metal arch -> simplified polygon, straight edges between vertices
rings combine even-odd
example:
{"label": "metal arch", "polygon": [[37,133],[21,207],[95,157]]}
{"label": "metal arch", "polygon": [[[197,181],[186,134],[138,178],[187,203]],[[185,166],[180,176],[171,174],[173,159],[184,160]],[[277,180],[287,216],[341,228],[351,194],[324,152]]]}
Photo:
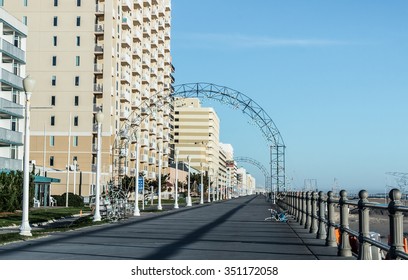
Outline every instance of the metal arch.
{"label": "metal arch", "polygon": [[270,178],[270,173],[268,173],[267,169],[258,161],[257,161],[254,159],[249,157],[237,156],[233,158],[235,159],[234,160],[238,162],[245,162],[251,164],[255,166],[264,174],[265,178],[265,188],[271,185],[268,179]]}
{"label": "metal arch", "polygon": [[[116,135],[114,142],[114,148],[121,148],[131,142],[135,142],[136,131],[139,127],[142,121],[152,113],[151,105],[160,106],[165,106],[170,104],[169,100],[164,105],[159,103],[166,99],[174,99],[174,95],[184,98],[194,97],[198,98],[202,97],[216,100],[235,109],[241,109],[243,113],[250,117],[261,130],[266,140],[270,146],[270,154],[271,160],[270,165],[271,187],[277,191],[285,189],[285,145],[282,136],[274,123],[267,113],[254,101],[244,94],[230,88],[209,83],[189,83],[174,86],[173,92],[168,95],[163,96],[163,93],[170,89],[166,89],[162,92],[159,92],[142,102],[139,107],[145,116],[138,114],[135,109],[123,123],[120,130],[120,134],[126,131],[127,137],[119,137]],[[119,142],[119,147],[115,144]],[[157,102],[151,101],[156,100]]]}

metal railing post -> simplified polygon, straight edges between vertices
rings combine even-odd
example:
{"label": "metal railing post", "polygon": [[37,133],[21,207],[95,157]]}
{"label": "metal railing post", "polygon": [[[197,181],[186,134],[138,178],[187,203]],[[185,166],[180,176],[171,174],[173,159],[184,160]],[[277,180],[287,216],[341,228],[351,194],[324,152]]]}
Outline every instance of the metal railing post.
{"label": "metal railing post", "polygon": [[318,228],[317,225],[317,192],[313,191],[312,193],[311,191],[311,226],[309,232],[312,233],[317,233]]}
{"label": "metal railing post", "polygon": [[304,225],[306,222],[306,194],[307,193],[303,192],[301,194],[301,214],[300,225]]}
{"label": "metal railing post", "polygon": [[326,232],[325,217],[325,206],[324,193],[323,191],[319,191],[318,195],[319,215],[319,223],[317,232],[316,237],[318,239],[325,239],[327,234]]}
{"label": "metal railing post", "polygon": [[304,228],[307,229],[309,229],[311,224],[311,193],[312,192],[308,191],[306,193],[306,220]]}
{"label": "metal railing post", "polygon": [[358,237],[359,243],[358,260],[372,260],[371,244],[367,242],[364,242],[364,238],[369,238],[369,208],[365,207],[365,203],[368,203],[368,192],[365,190],[361,190],[359,193],[358,209],[359,213],[359,235]]}
{"label": "metal railing post", "polygon": [[346,205],[347,199],[347,193],[345,190],[341,190],[340,193],[340,198],[339,202],[340,210],[340,228],[341,234],[340,239],[340,243],[338,247],[338,256],[352,256],[352,253],[349,239],[349,235],[347,231],[345,231],[345,229],[349,229],[349,208],[347,204]]}
{"label": "metal railing post", "polygon": [[390,235],[389,246],[390,244],[390,249],[387,255],[387,259],[397,259],[396,251],[400,251],[404,252],[403,243],[403,213],[397,209],[398,206],[402,206],[401,198],[402,196],[400,190],[393,188],[389,193],[390,202],[388,206],[389,217]]}
{"label": "metal railing post", "polygon": [[327,194],[327,205],[328,223],[328,227],[327,232],[328,232],[325,245],[328,246],[335,247],[337,246],[337,242],[335,234],[334,219],[334,193],[330,190]]}

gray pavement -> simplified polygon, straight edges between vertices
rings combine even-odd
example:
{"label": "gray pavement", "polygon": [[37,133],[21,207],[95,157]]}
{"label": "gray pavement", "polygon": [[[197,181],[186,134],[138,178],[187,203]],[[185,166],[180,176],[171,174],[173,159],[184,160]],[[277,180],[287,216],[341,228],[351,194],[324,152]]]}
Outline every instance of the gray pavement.
{"label": "gray pavement", "polygon": [[310,233],[294,221],[283,223],[275,221],[264,221],[269,213],[270,204],[266,202],[263,196],[247,196],[226,201],[176,209],[159,213],[144,213],[139,217],[133,217],[119,222],[79,229],[74,231],[55,233],[43,238],[4,245],[0,247],[0,259],[9,260],[123,260],[139,259],[152,260],[158,259],[191,260],[233,260],[237,259],[248,260],[343,260],[356,258],[349,258],[337,257],[337,249],[324,246],[324,240],[315,239],[315,235]]}

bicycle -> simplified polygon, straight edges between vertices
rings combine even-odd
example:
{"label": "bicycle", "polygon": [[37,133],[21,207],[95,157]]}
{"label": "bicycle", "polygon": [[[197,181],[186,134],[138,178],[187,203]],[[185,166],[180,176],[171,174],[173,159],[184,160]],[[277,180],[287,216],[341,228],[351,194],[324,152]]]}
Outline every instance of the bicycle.
{"label": "bicycle", "polygon": [[288,218],[286,212],[288,211],[285,211],[279,212],[274,209],[267,209],[271,212],[271,216],[264,219],[266,220],[264,221],[273,220],[280,222],[288,222]]}

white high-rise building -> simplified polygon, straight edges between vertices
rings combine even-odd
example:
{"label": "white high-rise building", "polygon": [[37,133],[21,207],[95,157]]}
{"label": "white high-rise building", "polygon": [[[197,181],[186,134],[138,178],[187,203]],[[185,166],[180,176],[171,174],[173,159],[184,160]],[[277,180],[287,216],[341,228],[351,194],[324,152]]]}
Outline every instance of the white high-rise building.
{"label": "white high-rise building", "polygon": [[0,77],[0,83],[1,87],[0,96],[0,169],[18,170],[22,170],[23,149],[24,113],[24,105],[25,95],[22,81],[25,76],[26,52],[26,45],[27,27],[20,21],[0,7]]}

